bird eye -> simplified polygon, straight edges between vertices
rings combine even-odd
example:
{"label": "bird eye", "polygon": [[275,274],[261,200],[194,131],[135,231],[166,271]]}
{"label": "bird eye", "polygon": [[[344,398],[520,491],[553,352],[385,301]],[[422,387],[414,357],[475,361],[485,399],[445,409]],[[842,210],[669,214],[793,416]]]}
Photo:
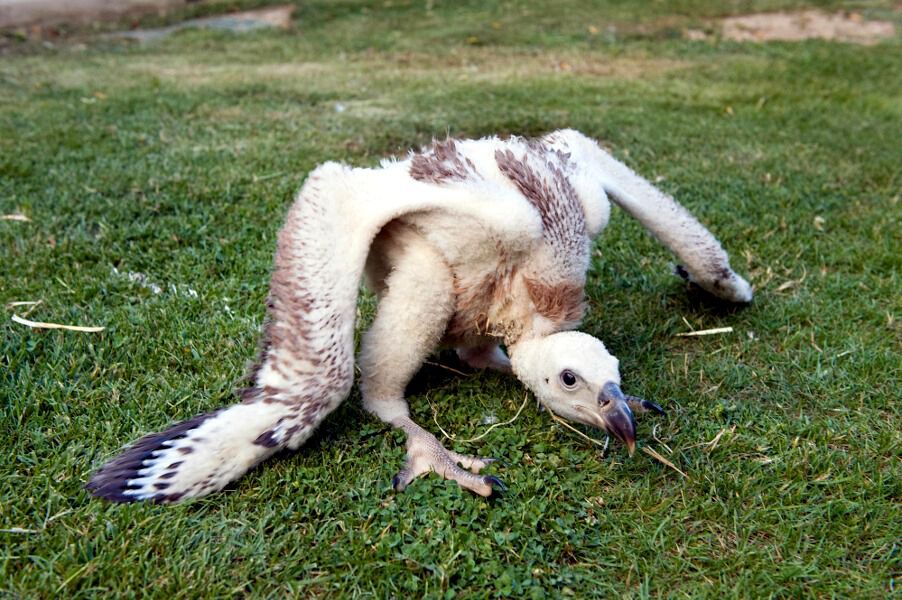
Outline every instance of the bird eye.
{"label": "bird eye", "polygon": [[572,371],[568,370],[564,370],[560,375],[560,380],[563,386],[568,389],[572,389],[576,387],[577,381],[577,377]]}

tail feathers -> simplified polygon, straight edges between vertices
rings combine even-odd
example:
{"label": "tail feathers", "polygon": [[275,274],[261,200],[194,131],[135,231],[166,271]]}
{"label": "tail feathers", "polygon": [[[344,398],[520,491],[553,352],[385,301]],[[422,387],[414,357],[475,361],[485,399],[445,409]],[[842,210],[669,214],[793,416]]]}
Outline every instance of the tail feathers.
{"label": "tail feathers", "polygon": [[94,496],[117,502],[132,502],[142,500],[160,503],[170,503],[206,495],[219,490],[257,464],[288,445],[296,447],[311,434],[316,424],[304,418],[300,405],[255,402],[240,404],[198,416],[161,432],[145,436],[97,471],[86,486]]}

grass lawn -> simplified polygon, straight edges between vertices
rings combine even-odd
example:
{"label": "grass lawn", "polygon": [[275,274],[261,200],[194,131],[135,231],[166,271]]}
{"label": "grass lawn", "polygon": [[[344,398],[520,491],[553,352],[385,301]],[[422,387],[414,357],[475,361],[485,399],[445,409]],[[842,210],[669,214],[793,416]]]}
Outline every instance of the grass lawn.
{"label": "grass lawn", "polygon": [[[902,583],[902,426],[899,385],[902,372],[902,44],[899,37],[870,46],[825,42],[749,44],[683,39],[681,29],[710,27],[708,18],[804,4],[790,1],[575,2],[317,1],[299,2],[294,30],[240,35],[191,30],[143,47],[91,37],[47,47],[16,41],[0,57],[0,214],[26,214],[31,222],[0,220],[0,303],[41,300],[28,319],[105,327],[102,333],[32,330],[9,320],[30,307],[5,307],[0,337],[0,596],[24,597],[375,596],[893,597]],[[532,399],[515,423],[496,428],[473,444],[461,441],[484,433],[486,417],[510,420],[524,401],[523,386],[503,376],[426,368],[410,391],[414,417],[459,451],[503,457],[510,465],[491,468],[511,490],[489,502],[433,475],[392,493],[391,478],[404,462],[403,438],[362,411],[356,390],[302,450],[267,462],[222,493],[178,506],[112,505],[91,499],[82,487],[91,471],[136,437],[226,403],[257,346],[276,231],[292,196],[314,165],[333,158],[364,166],[445,135],[536,134],[571,126],[603,141],[614,153],[676,196],[716,233],[758,292],[753,305],[727,311],[694,295],[667,271],[670,256],[633,221],[616,209],[589,274],[590,312],[584,326],[620,358],[626,391],[660,402],[670,414],[640,420],[639,437],[690,476],[686,478],[640,451],[632,459],[615,443],[606,455],[535,410]],[[902,23],[893,1],[827,4]],[[685,339],[679,332],[729,326],[733,333]],[[373,301],[361,302],[362,325],[372,317]]]}

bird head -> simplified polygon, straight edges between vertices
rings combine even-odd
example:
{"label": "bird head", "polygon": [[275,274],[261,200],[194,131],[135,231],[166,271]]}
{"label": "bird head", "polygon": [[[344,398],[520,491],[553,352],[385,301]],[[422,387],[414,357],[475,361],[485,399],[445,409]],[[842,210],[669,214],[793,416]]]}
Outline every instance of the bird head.
{"label": "bird head", "polygon": [[565,419],[605,430],[623,442],[632,455],[635,448],[635,420],[626,398],[620,388],[619,360],[609,353],[601,341],[587,334],[579,332],[560,332],[546,336],[522,340],[509,347],[513,369],[518,378],[531,389],[538,399],[546,408]]}

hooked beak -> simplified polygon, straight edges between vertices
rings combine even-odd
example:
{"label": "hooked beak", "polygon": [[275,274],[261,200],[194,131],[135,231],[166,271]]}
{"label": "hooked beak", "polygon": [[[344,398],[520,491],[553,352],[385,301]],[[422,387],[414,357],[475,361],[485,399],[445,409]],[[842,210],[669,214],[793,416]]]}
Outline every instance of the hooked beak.
{"label": "hooked beak", "polygon": [[627,446],[630,456],[634,455],[635,447],[636,426],[633,414],[628,405],[625,397],[617,384],[610,382],[604,385],[598,396],[598,403],[601,410],[601,416],[605,429],[621,441]]}

